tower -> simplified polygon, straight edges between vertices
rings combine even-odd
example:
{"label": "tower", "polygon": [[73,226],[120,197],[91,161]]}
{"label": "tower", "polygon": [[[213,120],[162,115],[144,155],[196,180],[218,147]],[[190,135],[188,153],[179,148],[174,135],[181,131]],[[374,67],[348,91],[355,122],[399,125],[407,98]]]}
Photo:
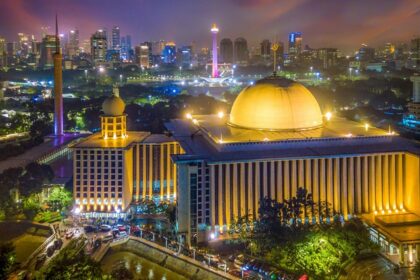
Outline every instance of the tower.
{"label": "tower", "polygon": [[217,44],[217,35],[219,31],[219,30],[216,24],[213,24],[211,30],[212,35],[213,34],[212,39],[213,37],[213,43],[212,47],[213,51],[212,58],[212,77],[215,78],[219,77],[218,68],[218,63]]}
{"label": "tower", "polygon": [[53,56],[54,66],[54,109],[55,107],[54,114],[54,135],[59,136],[63,135],[63,92],[62,63],[62,55],[60,49],[60,45],[58,29],[58,20],[56,14],[56,29],[55,52]]}

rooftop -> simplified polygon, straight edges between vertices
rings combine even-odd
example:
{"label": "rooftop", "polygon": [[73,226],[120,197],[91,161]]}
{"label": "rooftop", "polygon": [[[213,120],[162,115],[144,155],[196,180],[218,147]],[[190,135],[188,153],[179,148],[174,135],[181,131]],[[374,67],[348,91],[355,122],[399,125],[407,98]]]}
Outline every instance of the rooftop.
{"label": "rooftop", "polygon": [[128,148],[132,143],[140,142],[151,134],[148,132],[139,132],[127,131],[127,137],[123,138],[111,139],[113,138],[107,139],[103,139],[100,133],[96,133],[86,138],[73,146],[73,148]]}

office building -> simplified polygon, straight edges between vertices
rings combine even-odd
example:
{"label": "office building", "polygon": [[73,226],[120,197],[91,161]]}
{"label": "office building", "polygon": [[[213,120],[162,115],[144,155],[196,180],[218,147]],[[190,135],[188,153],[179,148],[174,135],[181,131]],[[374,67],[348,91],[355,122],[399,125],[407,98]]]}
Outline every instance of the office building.
{"label": "office building", "polygon": [[66,55],[71,59],[74,57],[79,55],[79,30],[77,29],[73,29],[72,31],[71,29],[68,35],[68,42],[66,50]]}
{"label": "office building", "polygon": [[106,32],[103,30],[98,30],[98,31],[94,33],[91,37],[90,41],[90,45],[92,60],[93,63],[96,64],[104,63],[106,60],[107,49],[108,49]]}
{"label": "office building", "polygon": [[234,40],[234,63],[241,65],[247,65],[249,58],[249,54],[247,40],[241,37]]}
{"label": "office building", "polygon": [[411,81],[413,82],[413,95],[412,100],[408,105],[408,113],[403,116],[403,125],[406,129],[415,134],[420,135],[420,76],[415,75],[411,77]]}
{"label": "office building", "polygon": [[227,38],[223,38],[220,42],[219,50],[220,52],[220,62],[223,63],[229,63],[229,64],[233,63],[233,43],[231,39]]}
{"label": "office building", "polygon": [[289,46],[288,47],[288,55],[289,59],[293,60],[297,58],[298,58],[302,51],[302,33],[300,32],[291,32],[290,34],[289,32],[288,42]]}
{"label": "office building", "polygon": [[112,29],[112,37],[111,48],[114,50],[120,51],[121,47],[121,41],[120,32],[120,28],[118,26],[114,26]]}
{"label": "office building", "polygon": [[136,62],[140,67],[145,68],[149,68],[151,65],[151,55],[152,57],[151,48],[151,44],[147,42],[135,47],[135,52]]}
{"label": "office building", "polygon": [[320,65],[323,69],[329,69],[333,67],[337,66],[338,54],[338,50],[335,48],[321,48],[316,50],[316,55]]}
{"label": "office building", "polygon": [[174,64],[176,61],[176,46],[174,42],[167,42],[165,46],[162,51],[162,62],[165,64]]}
{"label": "office building", "polygon": [[56,43],[57,37],[54,35],[46,35],[42,40],[41,49],[41,53],[39,65],[41,68],[46,69],[53,68],[54,64],[53,55],[56,51]]}

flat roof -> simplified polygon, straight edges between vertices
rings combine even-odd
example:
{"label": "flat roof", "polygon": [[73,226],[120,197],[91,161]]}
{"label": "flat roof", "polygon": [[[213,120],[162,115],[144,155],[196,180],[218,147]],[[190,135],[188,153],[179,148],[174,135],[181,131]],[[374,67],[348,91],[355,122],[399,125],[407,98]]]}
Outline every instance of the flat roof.
{"label": "flat roof", "polygon": [[370,214],[361,215],[370,225],[376,228],[383,234],[387,235],[391,239],[400,243],[420,242],[420,218],[418,215],[411,213],[402,213],[400,214],[380,215],[374,216]]}
{"label": "flat roof", "polygon": [[[319,132],[301,131],[297,132],[265,131],[242,129],[230,127],[224,123],[209,125],[204,117],[203,125],[195,124],[191,120],[181,119],[175,119],[165,124],[167,128],[172,134],[175,140],[179,142],[186,154],[171,156],[175,162],[205,160],[210,164],[224,162],[236,162],[258,160],[268,160],[331,157],[355,156],[368,154],[385,153],[408,152],[413,154],[420,155],[420,144],[376,128],[371,128],[367,130],[360,124],[342,119],[338,119],[322,128],[314,130]],[[226,137],[224,133],[222,141],[215,141],[214,131],[218,129],[229,132]],[[309,133],[322,133],[317,137],[303,137]],[[271,138],[265,141],[260,138],[271,134]],[[344,134],[351,129],[352,135]],[[243,141],[248,138],[255,141]],[[234,137],[235,141],[229,142]]]}
{"label": "flat roof", "polygon": [[44,137],[44,142],[26,151],[22,154],[7,159],[0,162],[0,173],[9,168],[16,167],[24,167],[29,163],[38,160],[44,156],[51,153],[60,148],[68,144],[74,140],[79,138],[85,136],[84,134],[74,133],[66,133],[62,136],[50,136]]}
{"label": "flat roof", "polygon": [[127,131],[127,137],[125,138],[111,139],[113,138],[106,139],[106,140],[102,138],[101,133],[96,133],[82,140],[76,144],[71,147],[74,148],[128,148],[131,144],[135,143],[140,142],[151,134],[148,132],[139,132]]}
{"label": "flat roof", "polygon": [[360,137],[383,136],[389,135],[389,132],[384,130],[369,126],[345,119],[346,118],[333,117],[330,121],[326,121],[322,127],[308,130],[290,131],[278,131],[258,130],[241,128],[228,125],[229,115],[220,118],[216,115],[194,115],[193,118],[196,126],[203,130],[214,142],[233,143],[256,142],[270,141],[289,140],[303,139],[349,137],[355,136]]}
{"label": "flat roof", "polygon": [[163,134],[151,134],[145,138],[142,142],[142,143],[149,144],[155,144],[166,143],[175,142],[175,139],[171,136],[170,136]]}

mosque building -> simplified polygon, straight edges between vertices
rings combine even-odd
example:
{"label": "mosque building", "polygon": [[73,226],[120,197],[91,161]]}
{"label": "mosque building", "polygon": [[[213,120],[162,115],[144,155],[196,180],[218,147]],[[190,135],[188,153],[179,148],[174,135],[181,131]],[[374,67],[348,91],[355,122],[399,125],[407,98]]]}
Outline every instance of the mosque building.
{"label": "mosque building", "polygon": [[[218,238],[240,217],[257,218],[260,199],[267,197],[281,202],[295,196],[299,186],[311,193],[317,208],[328,205],[328,215],[340,214],[345,220],[355,215],[364,216],[371,222],[373,230],[382,232],[382,238],[377,233],[378,242],[386,242],[389,251],[406,252],[420,244],[420,234],[407,242],[399,240],[389,227],[402,222],[408,218],[420,228],[420,193],[419,189],[420,163],[420,146],[394,133],[344,119],[322,111],[316,99],[308,89],[296,82],[275,76],[271,76],[243,89],[234,102],[230,114],[200,115],[187,114],[186,119],[174,119],[166,124],[170,136],[126,131],[126,119],[123,102],[116,92],[103,103],[102,131],[92,135],[74,146],[74,193],[76,204],[84,215],[91,216],[123,215],[133,203],[145,199],[177,201],[177,230],[180,237],[187,244]],[[319,222],[323,217],[314,213],[310,220]]]}

